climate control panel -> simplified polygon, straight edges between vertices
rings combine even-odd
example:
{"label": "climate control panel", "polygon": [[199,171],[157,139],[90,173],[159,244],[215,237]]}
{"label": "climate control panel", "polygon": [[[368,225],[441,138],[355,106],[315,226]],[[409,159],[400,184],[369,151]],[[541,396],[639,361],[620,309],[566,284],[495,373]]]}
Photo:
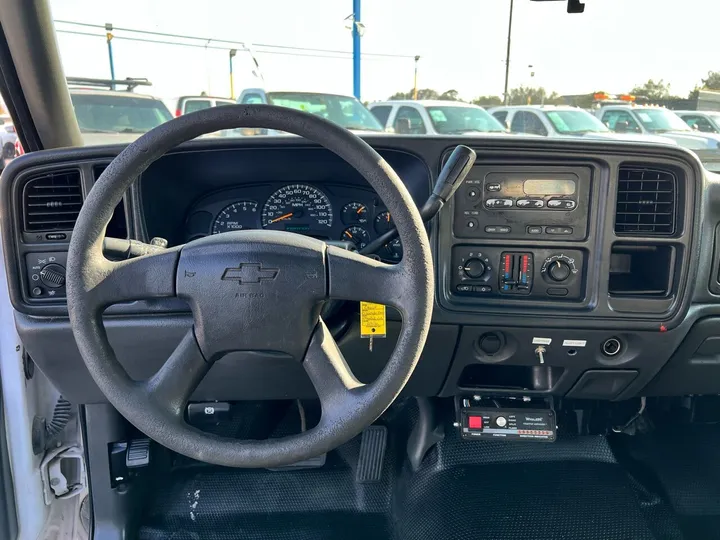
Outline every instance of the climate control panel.
{"label": "climate control panel", "polygon": [[584,265],[585,255],[582,250],[574,249],[540,248],[516,249],[491,246],[472,246],[458,245],[453,248],[452,263],[451,293],[465,297],[523,297],[529,299],[578,301],[584,300]]}

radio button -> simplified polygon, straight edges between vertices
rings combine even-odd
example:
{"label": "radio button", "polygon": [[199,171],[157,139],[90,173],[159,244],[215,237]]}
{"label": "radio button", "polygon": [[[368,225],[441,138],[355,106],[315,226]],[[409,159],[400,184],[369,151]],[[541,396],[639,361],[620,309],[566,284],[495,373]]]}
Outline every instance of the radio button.
{"label": "radio button", "polygon": [[486,191],[491,192],[499,192],[501,189],[501,185],[498,183],[487,183],[485,187]]}
{"label": "radio button", "polygon": [[456,291],[460,293],[466,293],[473,292],[473,286],[471,285],[460,284],[456,286]]}
{"label": "radio button", "polygon": [[569,291],[565,288],[548,288],[546,292],[547,292],[548,295],[553,296],[567,296]]}
{"label": "radio button", "polygon": [[528,226],[526,230],[527,230],[527,234],[535,235],[544,233],[543,232],[543,230],[542,226]]}
{"label": "radio button", "polygon": [[540,199],[534,199],[524,198],[516,200],[516,207],[521,208],[533,209],[544,208],[544,200]]}
{"label": "radio button", "polygon": [[545,228],[545,233],[551,235],[571,235],[573,232],[573,227],[554,226]]}
{"label": "radio button", "polygon": [[480,195],[480,189],[477,187],[473,186],[468,188],[466,194],[468,199],[473,200],[477,199]]}
{"label": "radio button", "polygon": [[570,199],[552,198],[547,203],[547,207],[551,209],[573,210],[576,206],[576,201]]}
{"label": "radio button", "polygon": [[485,201],[485,206],[488,208],[508,208],[513,206],[513,199],[508,199],[492,198]]}
{"label": "radio button", "polygon": [[478,221],[474,218],[470,218],[466,220],[466,225],[465,225],[467,229],[473,229],[477,228],[478,224]]}
{"label": "radio button", "polygon": [[508,226],[496,226],[490,225],[485,227],[485,229],[484,229],[486,233],[495,234],[507,234],[511,232],[511,228]]}

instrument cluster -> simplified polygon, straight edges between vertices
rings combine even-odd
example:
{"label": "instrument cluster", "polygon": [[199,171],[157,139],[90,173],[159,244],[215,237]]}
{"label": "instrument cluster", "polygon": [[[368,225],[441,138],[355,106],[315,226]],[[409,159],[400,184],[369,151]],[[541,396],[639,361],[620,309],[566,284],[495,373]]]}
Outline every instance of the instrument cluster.
{"label": "instrument cluster", "polygon": [[[185,236],[187,241],[212,234],[263,228],[297,233],[325,240],[339,240],[353,243],[358,250],[393,227],[392,217],[373,191],[360,188],[328,183],[320,187],[305,183],[276,184],[272,183],[246,185],[213,193],[202,198],[194,204],[187,216]],[[402,245],[397,238],[385,246],[378,254],[384,261],[397,262],[402,258]]]}

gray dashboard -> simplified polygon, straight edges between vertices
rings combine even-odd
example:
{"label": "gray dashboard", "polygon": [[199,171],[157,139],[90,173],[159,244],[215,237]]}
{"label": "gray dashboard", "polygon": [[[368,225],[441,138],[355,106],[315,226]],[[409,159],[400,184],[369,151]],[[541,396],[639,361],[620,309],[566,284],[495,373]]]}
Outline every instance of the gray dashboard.
{"label": "gray dashboard", "polygon": [[[508,138],[440,138],[380,136],[366,139],[398,172],[418,205],[424,202],[447,154],[459,142],[475,148],[479,159],[464,185],[429,228],[438,275],[433,323],[424,354],[405,392],[410,395],[450,395],[469,392],[621,399],[643,394],[720,393],[720,286],[716,238],[720,212],[716,176],[703,171],[694,155],[674,147],[585,141]],[[144,241],[159,236],[176,245],[215,231],[217,223],[244,228],[293,225],[288,230],[339,241],[349,228],[364,229],[371,240],[381,231],[374,226],[385,209],[365,181],[334,155],[297,138],[252,138],[234,141],[200,140],[181,146],[149,167],[118,207],[107,234]],[[49,264],[63,265],[72,228],[58,223],[58,214],[31,213],[30,200],[42,201],[43,182],[79,205],[102,170],[121,148],[100,147],[35,153],[14,160],[2,174],[2,233],[11,294],[21,340],[38,367],[72,400],[85,403],[103,401],[78,354],[67,318],[62,287],[56,286]],[[104,315],[108,334],[118,356],[133,377],[144,378],[159,367],[191,323],[188,307],[179,301],[158,300],[113,306]],[[264,399],[312,396],[312,390],[301,366],[268,355],[235,353],[215,366],[194,396],[198,399]],[[335,331],[347,360],[360,380],[373,380],[389,357],[401,321],[392,315],[387,339],[377,341],[371,353],[359,333],[354,306],[345,306]],[[368,217],[353,223],[352,212],[362,206]],[[618,340],[619,349],[611,355],[605,347],[608,340]],[[293,196],[294,212],[281,209]],[[546,351],[541,361],[535,351],[542,343]],[[307,204],[326,197],[327,204]]]}

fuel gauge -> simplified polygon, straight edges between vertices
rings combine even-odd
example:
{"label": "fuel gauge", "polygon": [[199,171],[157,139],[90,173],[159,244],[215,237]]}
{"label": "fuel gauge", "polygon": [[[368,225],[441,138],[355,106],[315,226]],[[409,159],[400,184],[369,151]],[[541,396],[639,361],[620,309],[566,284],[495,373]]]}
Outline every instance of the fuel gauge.
{"label": "fuel gauge", "polygon": [[381,258],[387,261],[393,262],[397,262],[401,260],[403,255],[403,248],[400,239],[396,238],[384,246],[382,251]]}
{"label": "fuel gauge", "polygon": [[352,242],[356,247],[359,250],[363,248],[368,244],[370,240],[370,236],[367,230],[362,227],[358,226],[353,226],[344,230],[342,234],[341,240],[348,241]]}
{"label": "fuel gauge", "polygon": [[376,216],[374,223],[374,228],[378,235],[381,235],[389,231],[394,225],[391,215],[388,211],[384,211]]}

